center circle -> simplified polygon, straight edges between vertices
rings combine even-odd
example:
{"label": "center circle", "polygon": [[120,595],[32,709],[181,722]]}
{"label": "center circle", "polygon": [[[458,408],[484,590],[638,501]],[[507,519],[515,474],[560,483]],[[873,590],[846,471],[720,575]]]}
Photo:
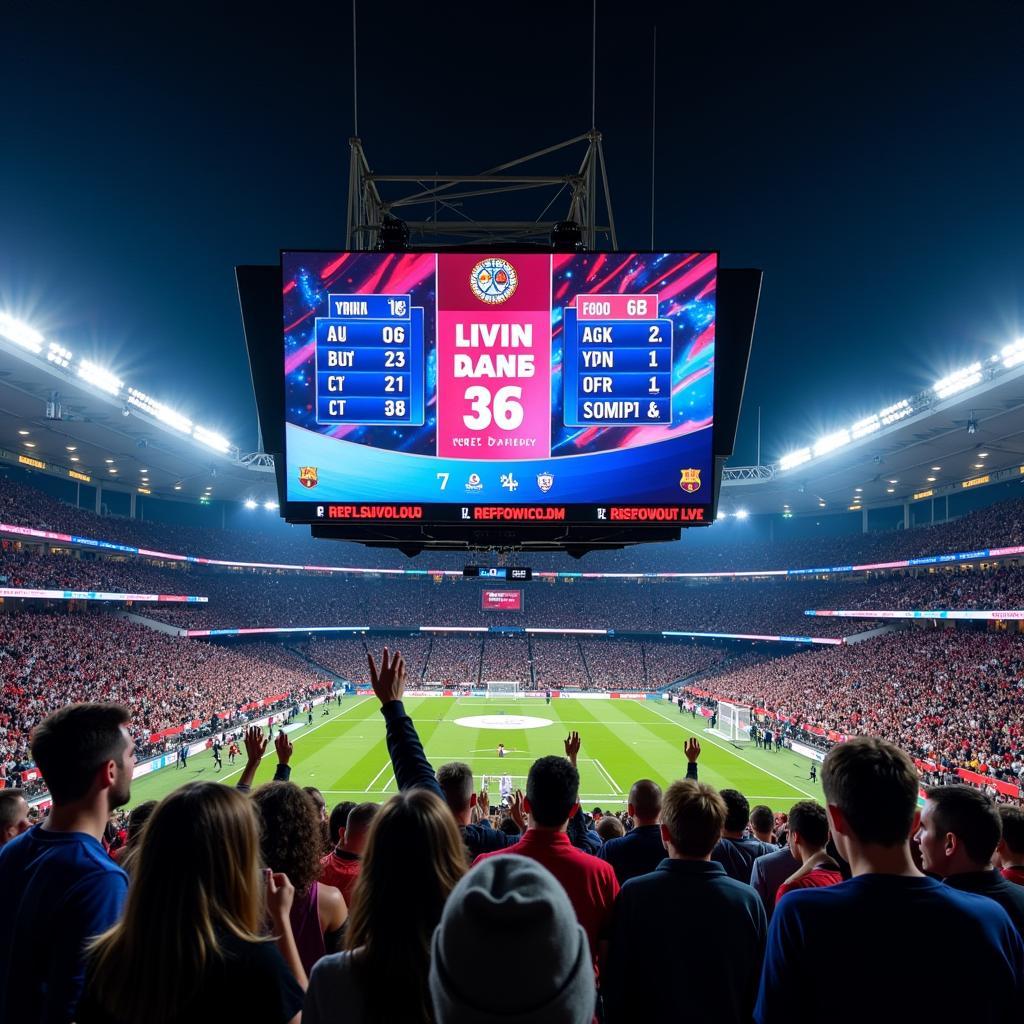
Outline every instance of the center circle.
{"label": "center circle", "polygon": [[485,715],[464,717],[453,720],[455,724],[466,728],[500,730],[521,729],[534,729],[554,724],[550,719],[511,714],[503,715]]}

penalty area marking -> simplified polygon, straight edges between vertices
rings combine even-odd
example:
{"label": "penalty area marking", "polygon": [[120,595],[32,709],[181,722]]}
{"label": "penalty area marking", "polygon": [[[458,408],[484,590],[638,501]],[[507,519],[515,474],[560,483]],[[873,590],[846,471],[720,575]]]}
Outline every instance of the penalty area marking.
{"label": "penalty area marking", "polygon": [[503,714],[505,715],[482,715],[465,717],[454,719],[454,724],[467,728],[500,730],[536,729],[554,724],[551,719],[535,717]]}

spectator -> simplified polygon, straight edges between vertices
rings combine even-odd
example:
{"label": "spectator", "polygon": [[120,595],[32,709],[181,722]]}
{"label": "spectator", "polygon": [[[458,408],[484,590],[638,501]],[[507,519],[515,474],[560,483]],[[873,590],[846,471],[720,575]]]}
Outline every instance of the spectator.
{"label": "spectator", "polygon": [[290,782],[269,782],[256,790],[252,797],[260,819],[261,851],[264,866],[274,872],[286,875],[294,888],[294,896],[289,913],[291,929],[307,977],[316,962],[328,952],[337,952],[341,947],[341,930],[348,916],[348,908],[339,890],[332,885],[320,883],[322,842],[321,819],[317,806],[307,791]]}
{"label": "spectator", "polygon": [[[401,699],[406,685],[405,661],[399,651],[392,658],[384,647],[379,671],[372,655],[368,655],[371,681],[385,719],[387,745],[400,791],[423,787],[445,800],[454,815],[470,858],[481,852],[508,847],[516,842],[515,838],[491,828],[488,821],[471,822],[473,810],[480,799],[474,794],[472,773],[468,766],[457,762],[443,767],[438,775],[445,781],[442,785],[425,755],[413,722],[406,713]],[[517,791],[509,809],[513,818],[523,827],[521,795]]]}
{"label": "spectator", "polygon": [[[750,1020],[764,951],[767,923],[761,902],[749,886],[729,878],[720,863],[711,860],[711,853],[721,835],[728,811],[725,803],[712,787],[690,780],[674,782],[665,793],[660,830],[668,855],[654,872],[625,882],[615,907],[606,996],[607,1021],[652,1021],[732,1022],[744,1024]],[[697,983],[688,986],[684,998],[679,989],[680,969]],[[693,928],[683,927],[683,921],[700,922]]]}
{"label": "spectator", "polygon": [[829,855],[825,848],[830,837],[826,810],[817,801],[800,801],[791,809],[789,817],[788,840],[789,849],[801,866],[778,887],[775,899],[776,906],[785,893],[798,889],[832,886],[844,881],[839,866]]}
{"label": "spectator", "polygon": [[609,931],[612,906],[619,889],[613,868],[608,864],[573,847],[566,833],[569,821],[578,809],[579,774],[567,758],[548,756],[536,760],[529,771],[524,809],[529,816],[530,826],[520,840],[506,849],[481,855],[476,861],[509,853],[530,857],[548,869],[563,886],[580,922],[587,934],[596,972],[604,955]]}
{"label": "spectator", "polygon": [[776,835],[785,836],[785,845],[773,852],[760,856],[754,861],[749,882],[761,898],[768,920],[771,919],[775,906],[776,894],[780,885],[800,868],[800,862],[791,851],[788,841],[789,817],[782,813],[774,823]]}
{"label": "spectator", "polygon": [[0,848],[27,830],[30,826],[28,803],[25,799],[23,789],[0,789]]}
{"label": "spectator", "polygon": [[[599,852],[599,856],[611,864],[620,885],[629,879],[655,870],[666,855],[659,824],[662,802],[661,786],[651,780],[638,780],[630,789],[627,806],[629,816],[634,820],[634,828],[622,838],[608,841]],[[686,778],[696,780],[700,745],[696,738],[691,737],[683,744],[687,762]]]}
{"label": "spectator", "polygon": [[1024,886],[1024,808],[1003,804],[999,809],[1002,828],[1002,834],[994,859],[1004,878]]}
{"label": "spectator", "polygon": [[332,852],[322,859],[320,880],[326,885],[338,887],[347,905],[351,906],[352,892],[361,868],[363,855],[370,827],[379,810],[379,805],[370,801],[352,806],[338,843]]}
{"label": "spectator", "polygon": [[954,889],[986,896],[1004,908],[1020,934],[1024,937],[1024,889],[1005,878],[991,864],[1002,830],[1000,815],[990,798],[980,790],[964,784],[928,788],[917,834],[924,870],[937,876]]}
{"label": "spectator", "polygon": [[625,833],[625,828],[621,821],[613,815],[603,815],[600,821],[596,823],[595,830],[602,840],[602,850],[609,841],[624,837]]}
{"label": "spectator", "polygon": [[990,900],[957,891],[917,872],[911,857],[909,839],[916,826],[918,785],[917,771],[906,753],[877,738],[859,737],[832,748],[824,760],[822,780],[832,834],[854,877],[841,884],[811,891],[790,893],[776,908],[769,930],[765,963],[754,1019],[759,1024],[791,1021],[795,997],[808,1006],[828,1007],[829,1022],[861,1024],[866,1016],[881,1014],[887,1020],[909,1020],[920,1011],[920,991],[912,982],[915,961],[908,957],[907,936],[951,936],[956,942],[958,973],[967,978],[984,978],[984,984],[943,986],[943,1013],[951,1019],[998,1024],[1017,1018],[1024,993],[1024,944],[1003,909]]}
{"label": "spectator", "polygon": [[[294,890],[286,876],[268,873],[265,882],[260,875],[258,823],[251,802],[234,789],[212,782],[191,782],[160,802],[143,831],[123,919],[93,942],[83,998],[76,1019],[79,1024],[176,1024],[180,1021],[210,1019],[212,1008],[229,996],[233,1015],[250,1024],[299,1024],[305,979],[290,929],[289,910]],[[276,944],[261,937],[266,912],[280,936]]]}
{"label": "spectator", "polygon": [[330,844],[332,848],[344,840],[344,833],[349,812],[357,805],[355,801],[341,801],[331,810],[328,822]]}
{"label": "spectator", "polygon": [[772,847],[777,846],[774,830],[775,819],[772,810],[765,805],[757,805],[751,809],[749,823],[754,838]]}
{"label": "spectator", "polygon": [[303,1024],[322,1024],[343,1018],[346,1024],[375,1021],[400,1021],[404,1024],[428,1023],[433,1020],[428,985],[431,936],[439,921],[446,899],[466,870],[465,850],[453,817],[442,800],[431,792],[418,787],[395,796],[381,807],[370,828],[364,862],[355,887],[344,952],[323,958],[313,970],[305,1005]]}
{"label": "spectator", "polygon": [[303,790],[312,798],[316,807],[321,829],[321,855],[329,853],[331,846],[328,818],[325,797],[317,787],[307,786]]}
{"label": "spectator", "polygon": [[45,822],[26,831],[0,849],[0,890],[8,901],[0,921],[0,1020],[21,1023],[36,1021],[57,1024],[74,1020],[84,975],[83,949],[85,942],[113,925],[121,913],[127,890],[127,874],[108,857],[100,841],[112,811],[129,800],[135,748],[127,730],[128,710],[117,704],[71,704],[51,714],[34,729],[31,749],[54,802]]}
{"label": "spectator", "polygon": [[[596,995],[587,939],[563,890],[550,873],[528,858],[508,855],[485,859],[465,876],[451,893],[433,939],[430,975],[430,987],[436,1024],[487,1024],[491,1022],[550,1022],[560,1024],[590,1024]],[[511,981],[496,995],[492,976],[495,965],[515,965]]]}
{"label": "spectator", "polygon": [[136,805],[129,814],[127,824],[125,844],[113,851],[112,856],[115,861],[127,870],[130,866],[131,857],[128,855],[137,848],[139,837],[146,822],[157,805],[157,801],[149,800]]}
{"label": "spectator", "polygon": [[754,862],[757,858],[775,851],[777,847],[746,835],[750,816],[749,802],[743,794],[734,789],[722,789],[720,795],[726,806],[727,812],[721,837],[711,854],[711,859],[721,863],[728,876],[743,883],[749,883]]}

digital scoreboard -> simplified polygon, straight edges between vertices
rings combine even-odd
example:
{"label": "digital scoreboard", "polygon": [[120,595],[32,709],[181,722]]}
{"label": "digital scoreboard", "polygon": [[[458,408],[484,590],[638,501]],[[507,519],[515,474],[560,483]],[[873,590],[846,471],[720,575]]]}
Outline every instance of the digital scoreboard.
{"label": "digital scoreboard", "polygon": [[710,522],[713,486],[714,365],[718,260],[715,253],[381,253],[282,252],[286,434],[286,519],[315,523],[461,523],[691,525]]}

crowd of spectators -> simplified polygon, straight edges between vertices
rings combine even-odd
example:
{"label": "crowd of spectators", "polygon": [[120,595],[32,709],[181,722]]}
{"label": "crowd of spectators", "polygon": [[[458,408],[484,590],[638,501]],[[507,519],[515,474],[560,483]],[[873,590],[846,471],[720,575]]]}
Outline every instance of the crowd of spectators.
{"label": "crowd of spectators", "polygon": [[277,694],[306,694],[311,686],[325,681],[305,659],[275,643],[254,643],[238,649],[171,637],[111,615],[27,613],[0,615],[0,777],[11,780],[31,765],[29,742],[30,730],[57,706],[76,701],[114,700],[129,708],[140,753],[160,752],[166,743],[149,744],[149,735],[195,721],[208,724],[214,714],[226,716],[224,722],[236,720],[239,706]]}
{"label": "crowd of spectators", "polygon": [[[664,789],[650,778],[632,781],[625,814],[612,817],[580,808],[577,760],[587,737],[570,732],[560,754],[536,758],[525,783],[493,809],[465,763],[430,764],[403,700],[408,676],[401,654],[368,662],[399,793],[383,804],[338,804],[328,816],[319,792],[291,778],[292,741],[279,730],[275,779],[249,792],[268,742],[256,726],[245,731],[246,763],[236,787],[191,781],[149,808],[124,857],[111,856],[111,821],[130,798],[135,754],[128,708],[112,703],[71,704],[48,716],[34,729],[31,749],[54,798],[46,822],[31,827],[20,797],[0,801],[0,887],[7,912],[0,917],[0,1018],[32,1024],[162,1024],[205,1017],[226,992],[238,1017],[267,1024],[360,1024],[388,1020],[425,1024],[533,1021],[567,1024],[680,1019],[727,1024],[771,1024],[792,1018],[795,1005],[827,1006],[829,1020],[851,1024],[871,1015],[902,1021],[920,1013],[921,995],[907,941],[954,941],[960,982],[942,987],[943,1011],[953,1018],[995,1024],[1017,1019],[1024,991],[1024,810],[997,806],[979,789],[960,785],[927,788],[919,809],[920,778],[907,753],[883,739],[859,736],[830,750],[821,767],[825,806],[812,799],[774,808],[700,781],[701,744],[692,736],[682,747],[685,775]],[[837,997],[837,969],[857,980]],[[693,983],[680,995],[680,963]]]}
{"label": "crowd of spectators", "polygon": [[946,770],[965,768],[1017,783],[1024,782],[1024,642],[1018,634],[992,634],[943,629],[896,631],[853,645],[825,648],[781,658],[760,658],[740,668],[731,662],[701,679],[697,687],[723,698],[753,705],[784,716],[795,725],[813,725],[844,735],[877,735]]}

